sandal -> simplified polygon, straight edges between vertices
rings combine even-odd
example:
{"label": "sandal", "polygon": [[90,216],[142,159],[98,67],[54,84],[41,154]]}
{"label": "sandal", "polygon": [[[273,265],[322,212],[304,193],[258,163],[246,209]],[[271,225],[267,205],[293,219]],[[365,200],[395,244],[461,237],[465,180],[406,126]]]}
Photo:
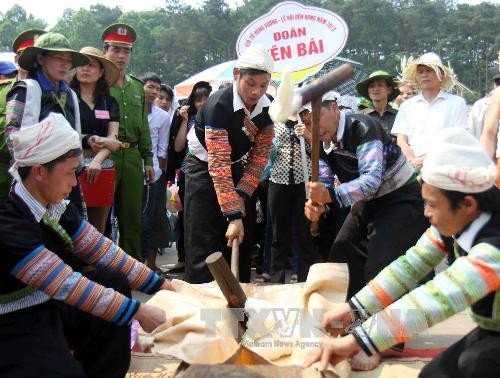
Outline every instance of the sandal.
{"label": "sandal", "polygon": [[255,279],[255,283],[263,283],[270,282],[271,278],[271,276],[267,273],[261,273],[263,274],[258,274]]}

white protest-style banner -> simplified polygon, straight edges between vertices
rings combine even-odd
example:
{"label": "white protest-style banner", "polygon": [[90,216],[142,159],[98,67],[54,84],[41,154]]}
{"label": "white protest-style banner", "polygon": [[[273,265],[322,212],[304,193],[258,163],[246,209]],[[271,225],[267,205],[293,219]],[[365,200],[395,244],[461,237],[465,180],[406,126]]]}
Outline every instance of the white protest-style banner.
{"label": "white protest-style banner", "polygon": [[271,54],[275,63],[274,70],[276,74],[281,73],[285,67],[289,67],[293,70],[292,79],[297,83],[301,81],[306,77],[315,73],[327,62],[339,54],[345,46],[348,36],[348,27],[344,20],[334,12],[316,7],[307,6],[291,1],[287,1],[278,4],[268,13],[250,23],[240,34],[237,40],[236,49],[239,56],[249,47],[255,44],[260,44],[266,47]]}

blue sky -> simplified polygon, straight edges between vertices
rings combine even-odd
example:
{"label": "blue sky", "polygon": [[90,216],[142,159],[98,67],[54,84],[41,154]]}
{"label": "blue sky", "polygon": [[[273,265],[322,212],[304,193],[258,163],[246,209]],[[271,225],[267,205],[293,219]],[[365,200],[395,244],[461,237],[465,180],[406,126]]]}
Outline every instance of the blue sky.
{"label": "blue sky", "polygon": [[[36,0],[1,0],[2,7],[3,11],[10,8],[13,4],[19,4],[26,10],[34,15],[47,21],[50,27],[55,25],[57,19],[61,17],[65,9],[70,8],[75,9],[84,8],[88,9],[93,4],[100,3],[109,7],[120,6],[123,11],[135,10],[139,11],[146,10],[150,10],[164,6],[165,0],[88,0],[72,0],[68,1],[62,0],[51,0],[47,2]],[[181,0],[183,3],[197,6],[203,3],[203,0]],[[228,3],[238,4],[238,0],[231,0]]]}
{"label": "blue sky", "polygon": [[[135,10],[139,11],[144,10],[150,10],[164,6],[165,0],[86,0],[71,0],[67,1],[61,0],[51,0],[46,2],[38,0],[1,0],[2,10],[4,12],[15,4],[19,4],[30,13],[47,21],[50,27],[54,26],[57,21],[62,15],[64,10],[68,8],[78,9],[82,7],[88,9],[93,4],[99,3],[104,4],[109,7],[120,6],[123,11]],[[182,0],[183,3],[194,6],[198,6],[203,3],[203,0]],[[459,0],[459,3],[479,4],[484,0]],[[231,7],[242,3],[242,0],[226,0]],[[500,0],[489,0],[489,2],[500,4]]]}

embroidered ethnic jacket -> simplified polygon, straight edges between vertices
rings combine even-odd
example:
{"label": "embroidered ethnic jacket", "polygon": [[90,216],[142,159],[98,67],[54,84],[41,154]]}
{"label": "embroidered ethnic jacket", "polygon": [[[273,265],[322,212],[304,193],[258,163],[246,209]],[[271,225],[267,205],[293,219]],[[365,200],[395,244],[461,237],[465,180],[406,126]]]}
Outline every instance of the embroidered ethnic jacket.
{"label": "embroidered ethnic jacket", "polygon": [[[500,333],[500,213],[493,213],[489,219],[472,237],[471,247],[469,251],[462,249],[454,239],[442,237],[434,227],[429,228],[413,247],[383,270],[358,293],[350,299],[349,303],[363,323],[356,327],[353,333],[361,347],[369,354],[382,351],[407,340],[415,334],[424,330],[469,307],[473,320],[482,328]],[[454,262],[444,271],[436,275],[434,279],[423,285],[417,287],[418,282],[422,279],[447,255],[453,255]]]}

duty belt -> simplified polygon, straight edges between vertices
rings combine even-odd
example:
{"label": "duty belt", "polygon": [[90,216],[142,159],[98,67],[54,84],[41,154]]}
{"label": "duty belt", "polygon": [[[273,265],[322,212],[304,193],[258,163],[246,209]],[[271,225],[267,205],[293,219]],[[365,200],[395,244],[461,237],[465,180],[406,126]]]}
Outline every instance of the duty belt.
{"label": "duty belt", "polygon": [[138,145],[138,143],[136,142],[121,142],[121,148],[126,149],[132,148],[136,148]]}

